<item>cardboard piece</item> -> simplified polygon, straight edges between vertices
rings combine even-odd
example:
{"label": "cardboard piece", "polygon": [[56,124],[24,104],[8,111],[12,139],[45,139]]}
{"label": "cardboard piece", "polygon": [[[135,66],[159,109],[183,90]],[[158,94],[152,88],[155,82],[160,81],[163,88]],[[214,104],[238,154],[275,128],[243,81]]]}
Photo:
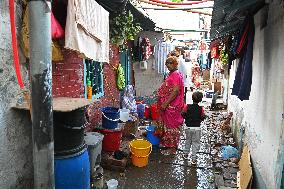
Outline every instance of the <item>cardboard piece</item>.
{"label": "cardboard piece", "polygon": [[222,88],[221,82],[215,82],[213,83],[214,85],[214,92],[220,91],[218,92],[220,93],[223,91],[221,90]]}
{"label": "cardboard piece", "polygon": [[250,153],[247,145],[245,146],[244,146],[241,158],[239,162],[239,166],[240,170],[237,174],[237,187],[240,189],[246,189],[250,188],[250,184],[252,180],[252,170],[250,158]]}
{"label": "cardboard piece", "polygon": [[[69,112],[89,105],[93,102],[92,101],[82,98],[73,98],[63,97],[59,97],[57,98],[53,98],[53,111],[64,112]],[[19,105],[19,104],[14,105],[11,107],[18,109],[29,110],[30,108],[29,104],[31,103],[29,102],[24,101],[23,103]]]}

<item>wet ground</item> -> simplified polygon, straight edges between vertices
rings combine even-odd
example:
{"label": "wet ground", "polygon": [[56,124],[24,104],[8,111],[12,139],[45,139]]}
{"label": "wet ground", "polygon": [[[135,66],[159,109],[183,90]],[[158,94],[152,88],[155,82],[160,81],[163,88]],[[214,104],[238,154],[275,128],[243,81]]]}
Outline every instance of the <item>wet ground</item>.
{"label": "wet ground", "polygon": [[[123,173],[106,170],[104,170],[104,180],[117,179],[119,183],[118,189],[206,189],[225,188],[227,189],[236,188],[236,173],[238,170],[238,164],[222,160],[220,152],[220,148],[215,144],[224,145],[234,145],[232,134],[224,134],[219,127],[224,119],[223,112],[209,112],[208,108],[206,113],[208,116],[201,126],[201,131],[200,148],[197,157],[197,165],[193,167],[190,163],[188,141],[188,129],[184,125],[182,129],[182,134],[177,153],[176,155],[168,155],[168,156],[161,154],[161,149],[154,148],[149,158],[149,163],[145,168],[140,168],[133,166],[130,158],[129,164]],[[204,100],[203,105],[207,107],[210,102]]]}
{"label": "wet ground", "polygon": [[[105,170],[105,180],[110,180],[108,179],[114,178],[119,181],[119,189],[190,189],[206,189],[215,188],[214,181],[212,166],[212,159],[210,155],[210,146],[203,142],[200,149],[200,153],[198,153],[198,161],[196,166],[192,166],[188,157],[189,152],[186,145],[187,141],[186,136],[186,129],[183,129],[183,134],[181,138],[178,150],[176,155],[165,155],[161,154],[161,149],[154,148],[149,158],[149,164],[143,168],[139,168],[134,166],[130,164],[124,173],[113,172],[111,171]],[[203,135],[203,141],[207,141],[205,135]]]}

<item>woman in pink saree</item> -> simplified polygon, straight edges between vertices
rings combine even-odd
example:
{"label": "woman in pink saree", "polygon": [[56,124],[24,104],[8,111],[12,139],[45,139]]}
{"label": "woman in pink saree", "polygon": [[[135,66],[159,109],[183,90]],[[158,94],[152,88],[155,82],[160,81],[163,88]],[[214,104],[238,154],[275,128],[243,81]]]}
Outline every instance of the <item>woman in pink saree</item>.
{"label": "woman in pink saree", "polygon": [[172,56],[167,58],[165,63],[170,73],[158,90],[157,94],[158,96],[158,100],[157,104],[160,112],[160,122],[163,126],[164,131],[162,135],[160,145],[169,149],[171,153],[175,153],[177,148],[180,137],[180,127],[183,123],[184,120],[181,115],[181,112],[184,106],[184,88],[183,77],[181,73],[177,71],[178,65],[178,61],[176,57]]}

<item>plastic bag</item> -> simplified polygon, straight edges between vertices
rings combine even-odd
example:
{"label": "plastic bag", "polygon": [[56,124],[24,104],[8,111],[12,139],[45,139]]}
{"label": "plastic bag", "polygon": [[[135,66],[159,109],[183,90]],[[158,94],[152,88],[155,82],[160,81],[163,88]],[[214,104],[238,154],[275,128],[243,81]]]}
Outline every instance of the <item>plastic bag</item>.
{"label": "plastic bag", "polygon": [[239,153],[237,149],[229,145],[227,146],[222,146],[221,149],[221,153],[222,159],[226,160],[232,158],[239,158]]}
{"label": "plastic bag", "polygon": [[122,66],[120,65],[122,64],[118,64],[117,71],[117,86],[119,90],[123,90],[125,87],[125,81],[124,70]]}
{"label": "plastic bag", "polygon": [[51,13],[51,27],[52,39],[58,39],[63,38],[65,34],[63,29],[59,23],[54,16],[52,12]]}

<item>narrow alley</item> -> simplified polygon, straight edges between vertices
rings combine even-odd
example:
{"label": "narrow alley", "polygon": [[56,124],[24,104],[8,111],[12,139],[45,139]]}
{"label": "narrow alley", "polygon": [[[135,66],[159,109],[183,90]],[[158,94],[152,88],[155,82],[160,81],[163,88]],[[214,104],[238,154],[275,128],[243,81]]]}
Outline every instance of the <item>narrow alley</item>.
{"label": "narrow alley", "polygon": [[193,189],[284,189],[284,73],[284,52],[284,0],[52,0],[1,0],[0,5],[0,52],[1,56],[0,73],[0,189],[9,189]]}

